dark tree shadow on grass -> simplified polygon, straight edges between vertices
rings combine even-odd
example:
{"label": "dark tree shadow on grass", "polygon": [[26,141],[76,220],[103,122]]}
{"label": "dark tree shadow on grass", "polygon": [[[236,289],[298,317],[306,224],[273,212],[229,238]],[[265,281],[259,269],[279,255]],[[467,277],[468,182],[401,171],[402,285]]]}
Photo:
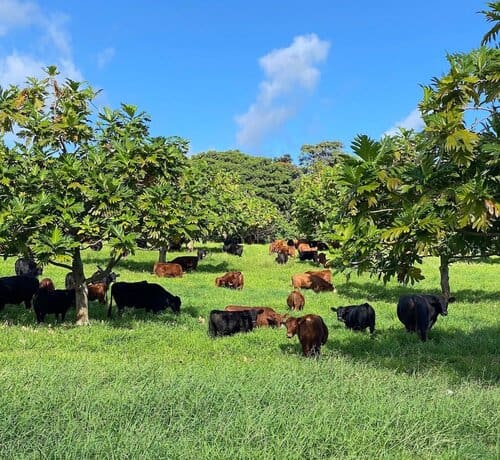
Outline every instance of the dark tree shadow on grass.
{"label": "dark tree shadow on grass", "polygon": [[[342,296],[354,299],[362,298],[373,301],[381,301],[397,303],[400,296],[407,294],[416,294],[420,293],[431,294],[440,294],[438,287],[434,292],[425,290],[419,287],[397,286],[385,286],[371,282],[360,283],[354,282],[349,282],[343,285],[337,286],[339,292]],[[462,289],[464,290],[452,291],[452,295],[460,302],[477,303],[484,301],[495,301],[500,299],[500,291],[488,292],[478,290]]]}
{"label": "dark tree shadow on grass", "polygon": [[228,271],[229,270],[229,266],[227,262],[225,261],[220,263],[216,265],[204,263],[204,260],[203,260],[199,262],[199,263],[196,271],[202,273],[207,273],[222,274]]}
{"label": "dark tree shadow on grass", "polygon": [[474,380],[481,383],[498,383],[500,379],[500,328],[492,326],[479,328],[471,332],[465,332],[459,329],[443,330],[437,328],[430,330],[428,342],[421,342],[417,334],[409,334],[402,328],[391,328],[376,332],[373,338],[367,333],[349,331],[340,338],[335,334],[336,326],[329,326],[330,334],[329,339],[325,347],[329,352],[339,353],[345,357],[357,361],[361,361],[373,366],[390,369],[407,374],[423,374],[434,369],[438,369],[449,374],[452,380]]}

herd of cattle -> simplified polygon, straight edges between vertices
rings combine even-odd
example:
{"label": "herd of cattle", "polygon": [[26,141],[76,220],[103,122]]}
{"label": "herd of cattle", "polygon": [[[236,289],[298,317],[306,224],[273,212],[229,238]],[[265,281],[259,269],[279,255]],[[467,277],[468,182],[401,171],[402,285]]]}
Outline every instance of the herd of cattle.
{"label": "herd of cattle", "polygon": [[[211,337],[225,336],[250,331],[257,327],[286,327],[288,339],[297,334],[304,356],[319,355],[321,346],[328,340],[328,329],[322,317],[314,314],[307,314],[301,317],[292,317],[288,314],[279,314],[270,307],[229,305],[223,310],[211,310],[208,320],[208,332]],[[54,314],[57,321],[64,321],[67,311],[75,305],[75,288],[72,273],[68,273],[65,280],[66,289],[56,289],[50,278],[44,278],[39,282],[37,277],[42,275],[42,269],[31,259],[17,259],[15,266],[16,276],[0,277],[0,311],[7,304],[18,304],[24,302],[27,309],[33,308],[38,322],[44,322],[46,314]],[[126,307],[140,308],[157,313],[169,307],[174,313],[180,313],[181,299],[169,292],[159,284],[146,281],[134,282],[116,282],[118,274],[112,273],[88,285],[88,300],[107,304],[107,294],[110,286],[108,317],[112,316],[113,299],[120,315]],[[277,253],[276,263],[287,263],[289,257],[294,257],[297,249],[300,260],[309,260],[321,265],[323,269],[293,275],[291,281],[294,289],[286,299],[290,311],[302,311],[306,301],[299,289],[311,289],[316,293],[324,291],[336,292],[325,255],[317,252],[328,248],[321,242],[290,241],[278,240],[270,244],[269,254]],[[436,295],[412,294],[400,297],[397,306],[397,316],[408,332],[417,332],[422,341],[426,341],[429,331],[436,322],[438,315],[447,315],[447,306],[455,299]],[[371,335],[375,332],[376,312],[370,304],[365,304],[330,308],[346,328],[358,331],[369,329]],[[153,271],[158,277],[181,277],[186,272],[196,270],[199,262],[207,255],[207,250],[198,250],[197,256],[180,256],[168,262],[154,264]],[[231,271],[215,279],[215,286],[243,290],[244,282],[243,272]],[[224,244],[223,251],[242,257],[243,247],[237,243]]]}

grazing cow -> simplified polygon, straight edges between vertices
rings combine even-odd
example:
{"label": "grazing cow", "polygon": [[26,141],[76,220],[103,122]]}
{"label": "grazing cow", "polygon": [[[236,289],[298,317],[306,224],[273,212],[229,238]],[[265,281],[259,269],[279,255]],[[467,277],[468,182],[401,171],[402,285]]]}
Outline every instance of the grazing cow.
{"label": "grazing cow", "polygon": [[208,329],[209,335],[213,338],[220,336],[232,335],[241,332],[247,332],[252,331],[256,324],[257,317],[261,310],[231,311],[211,310],[209,317],[209,324]]}
{"label": "grazing cow", "polygon": [[27,309],[30,309],[32,305],[31,302],[33,297],[39,289],[39,283],[37,279],[31,276],[17,275],[16,276],[0,277],[0,310],[2,310],[6,304],[17,304],[24,302]]}
{"label": "grazing cow", "polygon": [[439,314],[445,316],[449,313],[447,309],[449,303],[455,302],[455,297],[446,298],[442,296],[435,295],[413,294],[400,296],[397,307],[397,314],[399,319],[405,326],[407,332],[417,332],[420,338],[424,343],[427,339],[428,331],[432,328],[436,321]]}
{"label": "grazing cow", "polygon": [[368,326],[370,330],[370,334],[373,334],[375,330],[375,320],[376,318],[375,311],[371,305],[367,303],[359,305],[353,305],[335,308],[331,307],[332,311],[337,313],[337,319],[340,321],[345,323],[345,327],[357,331],[364,331]]}
{"label": "grazing cow", "polygon": [[316,263],[318,263],[318,254],[316,249],[306,250],[302,250],[298,249],[299,256],[299,260],[301,261],[305,261],[310,260]]}
{"label": "grazing cow", "polygon": [[55,290],[55,286],[51,278],[45,278],[41,280],[39,284],[39,289]]}
{"label": "grazing cow", "polygon": [[153,271],[157,276],[162,277],[182,277],[183,273],[182,266],[176,263],[164,263],[158,262],[154,264]]}
{"label": "grazing cow", "polygon": [[230,243],[226,244],[226,242],[223,246],[223,251],[229,254],[235,255],[241,257],[243,252],[243,246],[239,244],[234,243]]}
{"label": "grazing cow", "polygon": [[276,312],[270,307],[255,307],[245,306],[229,305],[225,307],[225,311],[241,311],[256,310],[259,312],[256,319],[256,327],[280,327],[285,321],[288,317],[288,315],[283,315]]}
{"label": "grazing cow", "polygon": [[244,279],[243,274],[239,271],[230,271],[225,274],[221,277],[217,277],[214,284],[218,287],[224,287],[241,290],[244,285]]}
{"label": "grazing cow", "polygon": [[310,241],[309,243],[311,247],[316,247],[318,250],[323,251],[328,250],[329,248],[327,244],[321,241]]}
{"label": "grazing cow", "polygon": [[168,262],[178,264],[182,267],[182,270],[186,272],[187,271],[196,270],[198,263],[199,260],[197,256],[179,256]]}
{"label": "grazing cow", "polygon": [[34,302],[34,308],[38,324],[44,321],[46,314],[55,314],[56,321],[59,321],[59,315],[61,323],[64,320],[67,312],[70,308],[75,306],[75,289],[54,290],[42,289],[41,288],[35,297]]}
{"label": "grazing cow", "polygon": [[319,253],[317,257],[317,263],[318,263],[324,267],[326,266],[327,262],[326,254],[324,253]]}
{"label": "grazing cow", "polygon": [[336,292],[335,288],[330,282],[326,281],[319,276],[308,273],[303,273],[301,274],[297,274],[292,276],[292,285],[294,289],[312,289],[316,293],[324,291],[331,291]]}
{"label": "grazing cow", "polygon": [[302,347],[303,354],[307,357],[312,356],[318,356],[320,353],[321,345],[323,345],[327,342],[328,336],[328,330],[322,318],[317,315],[308,314],[302,317],[296,318],[291,317],[286,320],[285,325],[287,329],[287,337],[290,338],[297,334]]}
{"label": "grazing cow", "polygon": [[277,256],[275,260],[278,264],[286,264],[288,261],[288,254],[280,252]]}
{"label": "grazing cow", "polygon": [[112,306],[113,298],[115,301],[120,315],[126,307],[137,308],[144,308],[147,312],[152,311],[156,313],[169,307],[175,313],[179,313],[181,304],[181,299],[177,296],[172,295],[161,286],[155,283],[149,283],[146,281],[139,282],[118,282],[114,283],[111,289],[111,297],[108,312],[108,318],[112,313]]}
{"label": "grazing cow", "polygon": [[198,249],[197,252],[197,256],[199,260],[201,260],[205,258],[208,254],[208,250],[204,249]]}
{"label": "grazing cow", "polygon": [[18,258],[15,263],[15,271],[16,275],[21,276],[29,276],[35,278],[42,275],[43,270],[33,259],[25,258]]}
{"label": "grazing cow", "polygon": [[303,310],[305,303],[305,299],[303,295],[298,291],[293,290],[289,295],[287,299],[287,303],[288,307],[292,310],[297,311]]}

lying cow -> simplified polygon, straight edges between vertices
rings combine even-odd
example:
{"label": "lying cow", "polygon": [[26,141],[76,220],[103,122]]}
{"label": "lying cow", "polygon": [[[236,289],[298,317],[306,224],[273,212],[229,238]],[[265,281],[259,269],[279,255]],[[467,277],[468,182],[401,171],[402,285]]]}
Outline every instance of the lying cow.
{"label": "lying cow", "polygon": [[356,331],[363,331],[369,328],[372,335],[375,330],[375,320],[376,318],[375,311],[371,305],[367,303],[360,305],[353,305],[335,308],[331,307],[332,311],[337,313],[337,319],[340,321],[345,323],[346,328],[352,329]]}
{"label": "lying cow", "polygon": [[17,276],[0,277],[0,310],[2,310],[6,304],[17,304],[24,302],[27,309],[30,309],[32,305],[32,299],[39,288],[39,282],[35,277],[21,275]]}
{"label": "lying cow", "polygon": [[241,257],[243,252],[243,246],[239,244],[234,243],[230,243],[228,244],[224,244],[223,247],[223,251],[229,254],[235,255]]}
{"label": "lying cow", "polygon": [[155,283],[149,283],[146,281],[139,282],[117,282],[112,285],[111,292],[111,297],[108,312],[108,317],[111,317],[112,311],[112,306],[113,298],[115,301],[120,315],[126,307],[137,308],[144,308],[147,312],[152,311],[156,313],[167,308],[171,308],[174,313],[179,313],[181,304],[181,299],[177,296],[172,295],[161,286]]}
{"label": "lying cow", "polygon": [[305,299],[303,295],[298,291],[293,290],[289,295],[287,299],[287,303],[288,307],[292,310],[297,311],[303,310],[305,303]]}
{"label": "lying cow", "polygon": [[260,312],[257,316],[256,321],[256,327],[279,327],[284,323],[288,316],[287,314],[283,315],[276,312],[270,307],[253,307],[245,306],[227,305],[224,310],[227,311],[241,311],[256,310]]}
{"label": "lying cow", "polygon": [[43,270],[33,259],[27,258],[18,258],[15,263],[15,271],[16,275],[21,276],[29,276],[35,278],[42,275]]}
{"label": "lying cow", "polygon": [[435,295],[415,294],[401,296],[397,305],[397,315],[399,319],[404,325],[407,332],[417,332],[420,338],[424,342],[427,340],[428,332],[433,326],[437,320],[439,314],[446,316],[448,312],[447,308],[449,303],[455,302],[455,297],[446,298],[442,296]]}
{"label": "lying cow", "polygon": [[331,291],[336,292],[335,287],[330,283],[319,276],[308,273],[304,273],[300,274],[292,275],[292,285],[294,289],[312,289],[316,293],[324,291]]}
{"label": "lying cow", "polygon": [[296,318],[291,317],[286,320],[285,325],[287,329],[287,337],[291,338],[297,333],[301,345],[304,356],[318,356],[322,345],[326,344],[328,337],[328,330],[322,318],[317,315],[308,314],[302,317]]}
{"label": "lying cow", "polygon": [[158,262],[154,264],[153,271],[157,276],[162,277],[182,277],[183,273],[182,265],[175,263],[164,263]]}
{"label": "lying cow", "polygon": [[243,274],[239,271],[230,271],[225,274],[221,277],[217,277],[215,280],[215,285],[218,287],[224,287],[241,290],[244,285],[244,279]]}
{"label": "lying cow", "polygon": [[34,308],[38,324],[44,321],[46,314],[54,314],[56,321],[64,321],[67,312],[70,308],[75,306],[75,289],[63,290],[40,289],[34,300]]}
{"label": "lying cow", "polygon": [[209,316],[208,334],[212,337],[232,335],[241,332],[251,332],[256,325],[257,317],[261,310],[230,311],[212,310]]}
{"label": "lying cow", "polygon": [[184,272],[194,270],[198,269],[197,268],[198,263],[199,259],[197,256],[179,256],[168,262],[174,264],[179,264]]}

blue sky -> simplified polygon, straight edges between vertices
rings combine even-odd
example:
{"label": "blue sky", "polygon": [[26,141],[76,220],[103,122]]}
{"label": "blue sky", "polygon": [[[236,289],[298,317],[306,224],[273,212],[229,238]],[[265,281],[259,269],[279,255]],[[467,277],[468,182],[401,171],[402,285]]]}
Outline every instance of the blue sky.
{"label": "blue sky", "polygon": [[41,75],[41,66],[57,64],[65,76],[86,81],[103,91],[96,103],[116,108],[122,102],[134,104],[151,115],[152,135],[178,135],[191,141],[191,152],[236,149],[252,154],[271,157],[288,153],[296,160],[302,144],[340,139],[347,149],[356,134],[364,133],[377,139],[398,125],[418,129],[421,125],[416,108],[422,94],[421,85],[447,71],[446,53],[469,51],[478,46],[489,25],[477,11],[486,9],[486,2],[477,0],[440,0],[415,2],[391,0],[230,1],[174,0],[165,2],[153,0],[134,1],[0,0],[0,85],[21,84],[28,75]]}

